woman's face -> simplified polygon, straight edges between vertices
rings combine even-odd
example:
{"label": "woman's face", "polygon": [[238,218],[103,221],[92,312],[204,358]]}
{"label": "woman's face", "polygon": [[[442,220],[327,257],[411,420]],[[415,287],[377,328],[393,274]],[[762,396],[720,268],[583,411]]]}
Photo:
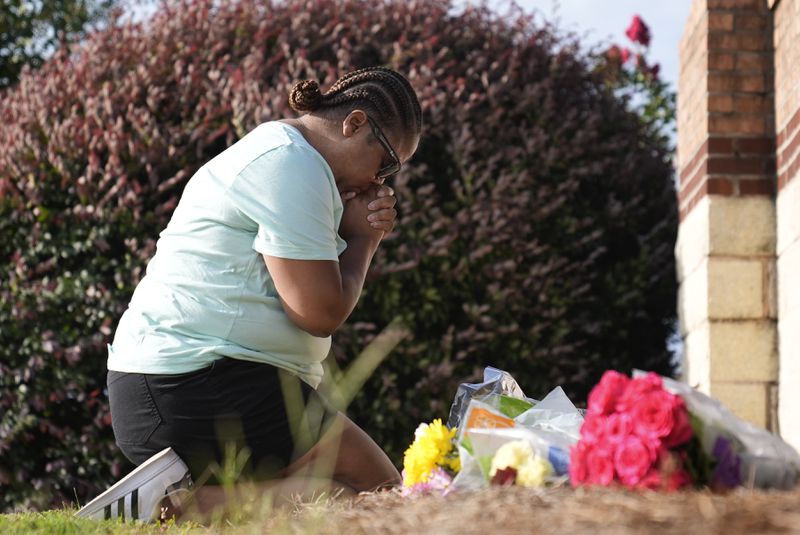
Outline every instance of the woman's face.
{"label": "woman's face", "polygon": [[403,164],[410,159],[416,149],[419,140],[407,141],[391,130],[384,130],[361,110],[353,110],[343,122],[342,127],[343,137],[338,168],[334,170],[337,186],[341,194],[349,192],[361,193],[374,185],[381,184],[392,176],[384,176],[396,170],[399,164]]}

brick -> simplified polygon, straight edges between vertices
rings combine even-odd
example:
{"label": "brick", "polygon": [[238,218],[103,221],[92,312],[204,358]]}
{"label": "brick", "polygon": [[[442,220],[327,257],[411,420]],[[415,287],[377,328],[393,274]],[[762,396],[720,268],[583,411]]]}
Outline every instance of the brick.
{"label": "brick", "polygon": [[710,255],[759,256],[771,256],[775,254],[776,234],[776,226],[775,205],[772,199],[759,196],[750,196],[746,197],[709,197],[709,231],[708,246]]}
{"label": "brick", "polygon": [[711,10],[718,9],[751,9],[757,11],[764,9],[764,0],[707,0],[707,9]]}
{"label": "brick", "polygon": [[708,55],[708,70],[734,70],[736,63],[736,58],[734,54],[729,52],[710,52]]}
{"label": "brick", "polygon": [[733,112],[735,110],[734,105],[734,96],[727,94],[709,94],[708,101],[708,111],[712,112],[729,113]]}
{"label": "brick", "polygon": [[708,13],[708,26],[709,30],[733,31],[734,27],[734,14],[729,12],[717,11],[712,11]]}
{"label": "brick", "polygon": [[710,137],[708,140],[708,154],[729,154],[733,152],[734,139],[730,138]]}
{"label": "brick", "polygon": [[710,174],[761,174],[767,171],[767,158],[762,156],[750,157],[727,157],[709,156],[707,164],[707,172]]}
{"label": "brick", "polygon": [[800,137],[800,129],[795,120],[797,113],[795,117],[789,121],[787,125],[780,131],[777,137],[777,147],[782,151],[790,150],[797,146],[798,135]]}
{"label": "brick", "polygon": [[778,167],[783,168],[795,158],[796,158],[800,150],[800,131],[796,131],[790,139],[786,138],[782,139],[782,146],[779,146],[778,153]]}
{"label": "brick", "polygon": [[707,175],[705,161],[698,167],[695,170],[692,174],[687,174],[684,180],[682,177],[679,192],[679,198],[683,199],[688,195],[697,190],[706,179]]}
{"label": "brick", "polygon": [[712,92],[716,91],[737,92],[762,93],[766,88],[765,76],[761,74],[738,74],[711,72],[708,77],[708,90]]}
{"label": "brick", "polygon": [[739,154],[764,154],[773,155],[775,146],[774,141],[771,137],[761,137],[757,138],[739,138],[734,140],[734,151]]}
{"label": "brick", "polygon": [[741,113],[772,113],[773,102],[772,99],[761,95],[743,95],[739,94],[733,96],[734,100],[734,109]]}
{"label": "brick", "polygon": [[764,116],[751,114],[749,115],[738,114],[734,115],[720,115],[714,114],[709,117],[708,122],[709,133],[716,134],[728,134],[763,135],[766,133]]}
{"label": "brick", "polygon": [[738,52],[733,56],[734,64],[734,68],[738,71],[767,71],[773,69],[773,59],[771,53]]}
{"label": "brick", "polygon": [[756,52],[770,49],[771,43],[764,35],[751,33],[739,33],[735,34],[720,32],[710,32],[708,36],[708,49],[718,51],[754,51]]}
{"label": "brick", "polygon": [[769,26],[769,17],[766,11],[760,13],[744,12],[737,12],[735,15],[731,14],[735,21],[733,24],[735,27],[736,31],[765,31]]}
{"label": "brick", "polygon": [[710,257],[708,261],[707,303],[708,316],[710,320],[721,319],[762,319],[765,314],[762,263],[760,259],[745,259]]}
{"label": "brick", "polygon": [[[800,204],[800,180],[793,180],[780,190],[777,196],[777,252],[780,257],[792,246],[795,246],[800,240],[800,212],[797,208]],[[799,282],[800,277],[795,277]],[[779,267],[779,279],[780,277],[780,265]]]}
{"label": "brick", "polygon": [[773,196],[776,189],[775,179],[771,178],[751,179],[744,179],[739,179],[738,185],[739,187],[739,194],[742,196]]}
{"label": "brick", "polygon": [[694,175],[697,168],[700,162],[705,159],[708,151],[709,144],[709,140],[706,140],[697,150],[686,165],[680,166],[680,175],[681,183],[684,184],[687,178]]}
{"label": "brick", "polygon": [[734,182],[725,178],[713,177],[715,178],[709,178],[705,183],[705,192],[710,195],[732,196],[735,193]]}
{"label": "brick", "polygon": [[760,382],[746,383],[712,382],[710,386],[710,395],[718,400],[736,416],[759,427],[767,428],[770,423],[768,419],[770,403],[769,396],[769,384]]}
{"label": "brick", "polygon": [[778,192],[780,192],[792,181],[794,177],[790,177],[789,170],[784,171],[786,172],[781,172],[778,174],[777,187]]}

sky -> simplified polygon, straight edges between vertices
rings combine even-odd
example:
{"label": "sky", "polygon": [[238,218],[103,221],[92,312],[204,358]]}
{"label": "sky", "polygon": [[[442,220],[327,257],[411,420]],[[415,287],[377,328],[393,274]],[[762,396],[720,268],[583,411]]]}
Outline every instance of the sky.
{"label": "sky", "polygon": [[[648,56],[648,64],[660,63],[662,79],[672,84],[674,90],[677,86],[679,65],[678,52],[679,44],[689,12],[692,0],[517,0],[517,4],[527,12],[535,12],[540,14],[547,20],[553,22],[561,29],[573,31],[581,37],[581,41],[587,45],[602,43],[615,43],[625,47],[631,44],[625,35],[625,31],[634,15],[639,15],[650,28],[652,39]],[[490,0],[489,4],[500,11],[507,4],[507,0]]]}

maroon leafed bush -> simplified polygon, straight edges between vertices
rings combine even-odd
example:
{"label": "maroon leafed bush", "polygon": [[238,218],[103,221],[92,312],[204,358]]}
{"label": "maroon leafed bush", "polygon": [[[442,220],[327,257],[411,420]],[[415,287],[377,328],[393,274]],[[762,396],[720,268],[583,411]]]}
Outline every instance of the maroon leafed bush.
{"label": "maroon leafed bush", "polygon": [[399,228],[377,254],[364,295],[348,325],[335,338],[335,358],[344,366],[392,319],[399,316],[414,333],[390,355],[351,406],[351,414],[398,460],[418,422],[445,416],[458,382],[474,379],[486,364],[510,370],[530,396],[540,396],[559,383],[578,402],[606,368],[672,371],[665,341],[674,323],[676,291],[672,251],[677,223],[668,148],[618,96],[578,45],[516,11],[501,18],[484,7],[460,9],[449,1],[301,0],[169,1],[143,26],[118,21],[72,50],[65,50],[0,96],[0,510],[47,506],[77,498],[83,502],[131,468],[114,446],[105,389],[106,346],[187,180],[199,166],[261,122],[288,115],[287,92],[295,80],[311,77],[329,85],[345,71],[368,65],[385,64],[406,73],[419,94],[426,124],[418,155],[393,182],[399,201]]}

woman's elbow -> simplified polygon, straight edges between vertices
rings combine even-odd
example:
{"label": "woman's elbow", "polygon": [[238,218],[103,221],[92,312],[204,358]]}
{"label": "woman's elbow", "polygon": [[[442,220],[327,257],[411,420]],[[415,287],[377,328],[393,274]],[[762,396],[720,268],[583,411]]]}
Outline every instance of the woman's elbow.
{"label": "woman's elbow", "polygon": [[337,330],[344,320],[333,316],[324,318],[316,317],[313,318],[301,316],[294,314],[289,314],[290,319],[297,327],[313,336],[323,338],[330,337]]}

